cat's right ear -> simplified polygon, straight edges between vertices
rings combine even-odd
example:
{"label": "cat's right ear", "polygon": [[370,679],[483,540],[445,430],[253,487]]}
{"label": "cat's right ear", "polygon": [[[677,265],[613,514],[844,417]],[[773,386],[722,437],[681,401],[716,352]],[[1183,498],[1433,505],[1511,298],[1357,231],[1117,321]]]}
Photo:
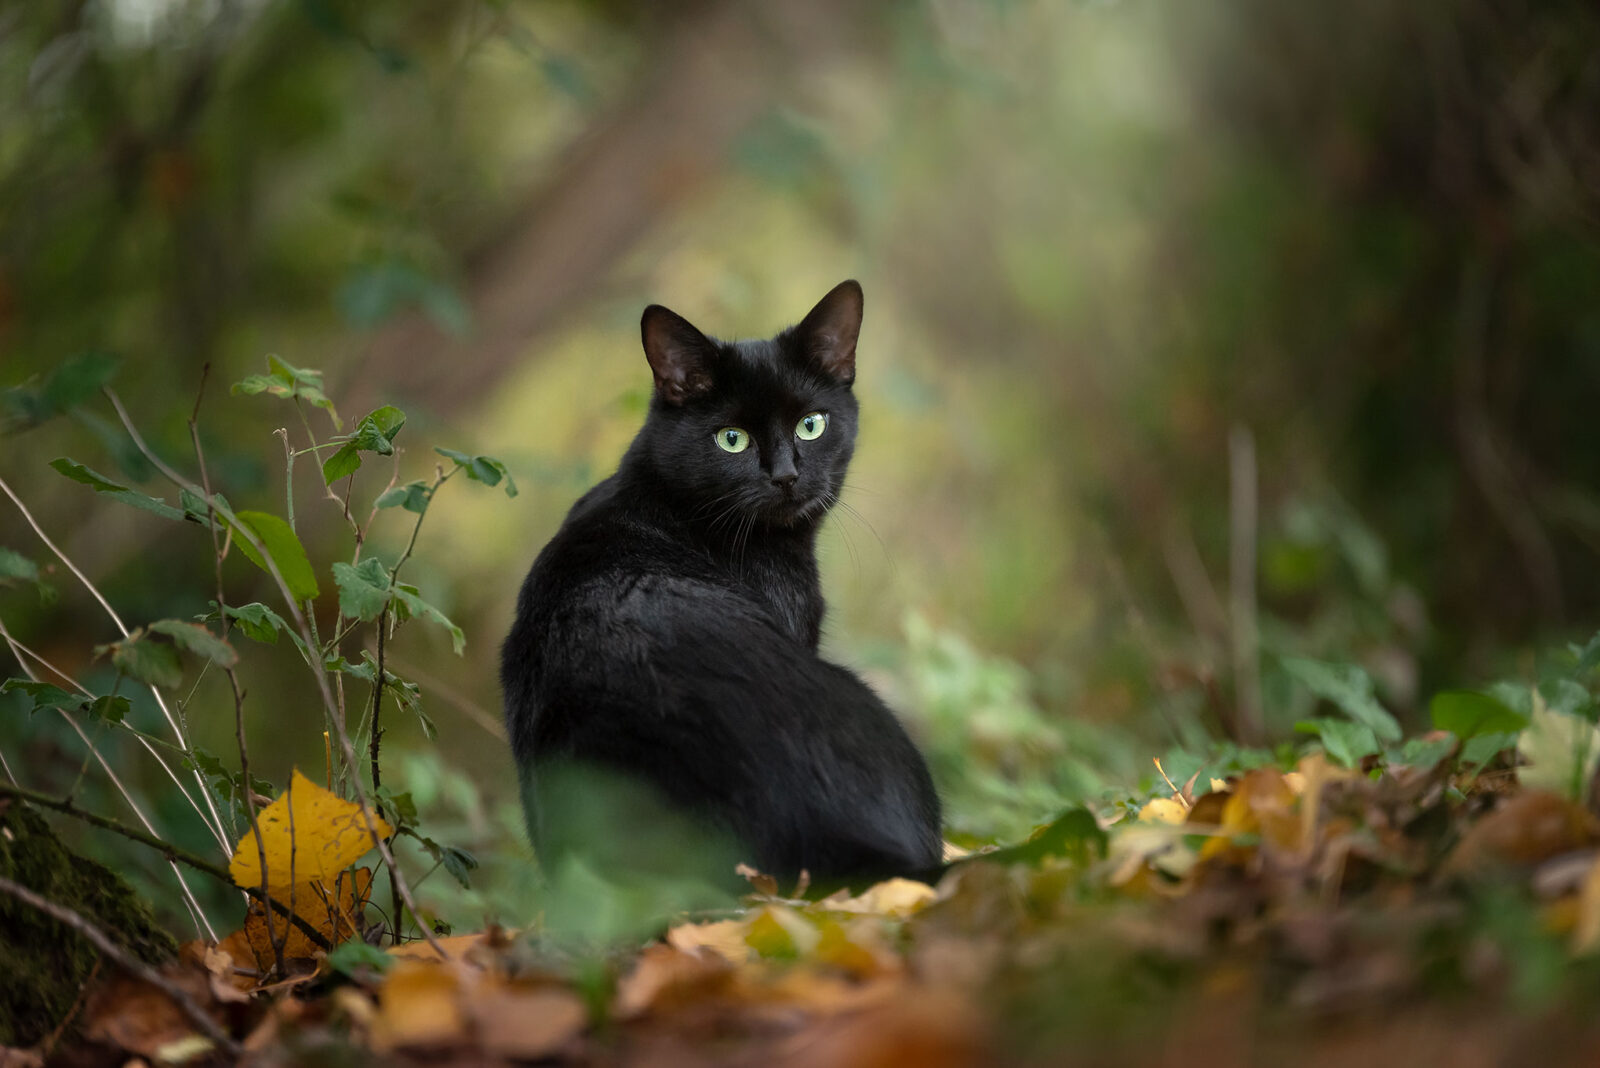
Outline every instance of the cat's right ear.
{"label": "cat's right ear", "polygon": [[681,316],[662,306],[652,305],[645,309],[641,322],[641,333],[646,356],[653,372],[657,392],[666,403],[679,406],[709,391],[712,387],[711,362],[715,347],[701,332]]}

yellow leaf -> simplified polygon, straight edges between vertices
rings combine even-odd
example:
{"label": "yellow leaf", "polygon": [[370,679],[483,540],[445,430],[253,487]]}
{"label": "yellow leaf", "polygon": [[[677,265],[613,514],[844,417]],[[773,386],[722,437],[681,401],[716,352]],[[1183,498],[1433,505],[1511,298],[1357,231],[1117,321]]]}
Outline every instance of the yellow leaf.
{"label": "yellow leaf", "polygon": [[818,902],[817,907],[832,911],[878,914],[895,917],[909,916],[934,900],[937,895],[935,889],[924,882],[897,877],[876,884],[858,896],[850,896],[847,891],[840,891]]}
{"label": "yellow leaf", "polygon": [[[319,882],[331,887],[341,872],[373,847],[373,840],[358,804],[342,799],[294,771],[290,789],[257,814],[265,854],[269,893],[285,899],[291,883]],[[238,842],[228,870],[236,885],[259,888],[262,881],[261,858],[253,832]],[[374,812],[371,818],[379,836],[388,837],[393,829]]]}
{"label": "yellow leaf", "polygon": [[1581,887],[1578,898],[1578,912],[1572,936],[1572,948],[1575,953],[1584,954],[1593,952],[1600,947],[1600,858],[1590,868]]}
{"label": "yellow leaf", "polygon": [[752,948],[746,941],[748,924],[744,920],[731,919],[722,921],[697,924],[682,924],[667,931],[667,942],[674,947],[685,952],[693,952],[704,949],[734,964],[742,964],[752,957]]}
{"label": "yellow leaf", "polygon": [[1158,797],[1151,800],[1140,809],[1138,820],[1145,822],[1155,822],[1177,824],[1185,822],[1189,810],[1181,803],[1175,799]]}
{"label": "yellow leaf", "polygon": [[750,922],[745,938],[746,943],[762,957],[793,957],[806,954],[814,948],[819,938],[819,932],[796,912],[784,906],[770,905]]}

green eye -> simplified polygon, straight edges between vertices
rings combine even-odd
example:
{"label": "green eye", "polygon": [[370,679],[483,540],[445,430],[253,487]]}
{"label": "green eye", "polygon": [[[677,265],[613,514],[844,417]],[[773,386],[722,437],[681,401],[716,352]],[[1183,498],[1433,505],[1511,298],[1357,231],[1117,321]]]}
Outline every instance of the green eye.
{"label": "green eye", "polygon": [[750,442],[749,435],[741,429],[734,427],[724,427],[716,432],[715,439],[720,448],[729,453],[738,453],[747,449]]}
{"label": "green eye", "polygon": [[820,412],[814,412],[803,417],[797,425],[795,433],[802,440],[813,440],[821,436],[827,424],[827,418],[825,414]]}

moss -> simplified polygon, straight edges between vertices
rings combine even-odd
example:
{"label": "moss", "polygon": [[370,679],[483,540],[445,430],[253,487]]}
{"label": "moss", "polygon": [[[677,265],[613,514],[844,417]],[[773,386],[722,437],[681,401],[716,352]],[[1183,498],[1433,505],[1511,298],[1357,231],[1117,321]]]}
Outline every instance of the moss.
{"label": "moss", "polygon": [[[113,870],[68,851],[39,813],[20,803],[0,804],[0,874],[84,916],[135,956],[155,964],[176,954],[175,942],[157,924],[148,905]],[[80,934],[24,903],[0,893],[0,1037],[0,1046],[31,1046],[54,1029],[71,1010],[99,954]]]}

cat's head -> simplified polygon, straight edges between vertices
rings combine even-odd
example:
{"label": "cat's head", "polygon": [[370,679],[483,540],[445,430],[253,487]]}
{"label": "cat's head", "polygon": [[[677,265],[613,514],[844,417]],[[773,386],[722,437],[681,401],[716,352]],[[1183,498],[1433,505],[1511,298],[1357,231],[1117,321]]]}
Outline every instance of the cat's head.
{"label": "cat's head", "polygon": [[837,498],[854,445],[858,411],[853,391],[856,346],[863,310],[862,288],[853,279],[837,285],[797,324],[769,340],[724,342],[703,334],[680,315],[655,304],[645,310],[641,324],[645,352],[654,375],[655,392],[640,444],[662,486],[705,521],[737,529],[750,519],[770,526],[795,527],[816,522]]}

